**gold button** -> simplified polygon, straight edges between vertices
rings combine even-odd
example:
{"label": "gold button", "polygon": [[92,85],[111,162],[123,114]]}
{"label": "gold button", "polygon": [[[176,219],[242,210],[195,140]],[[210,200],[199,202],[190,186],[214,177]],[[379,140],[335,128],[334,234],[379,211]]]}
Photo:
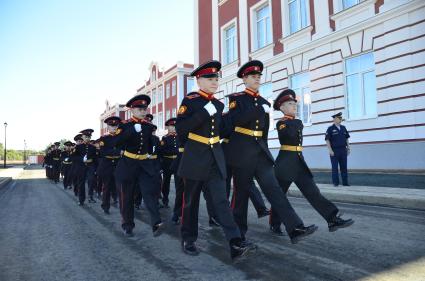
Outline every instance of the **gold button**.
{"label": "gold button", "polygon": [[256,120],[256,123],[259,123],[259,120]]}
{"label": "gold button", "polygon": [[257,129],[258,129],[258,126],[254,127]]}
{"label": "gold button", "polygon": [[210,128],[214,129],[216,127],[213,126]]}
{"label": "gold button", "polygon": [[211,132],[212,137],[214,134],[214,132]]}
{"label": "gold button", "polygon": [[141,153],[141,151],[138,151],[138,153]]}
{"label": "gold button", "polygon": [[212,120],[213,124],[215,120],[213,118]]}
{"label": "gold button", "polygon": [[255,101],[257,101],[257,98],[254,98]]}
{"label": "gold button", "polygon": [[255,106],[258,106],[257,102],[256,104],[255,102]]}
{"label": "gold button", "polygon": [[210,145],[211,148],[213,148],[213,145]]}

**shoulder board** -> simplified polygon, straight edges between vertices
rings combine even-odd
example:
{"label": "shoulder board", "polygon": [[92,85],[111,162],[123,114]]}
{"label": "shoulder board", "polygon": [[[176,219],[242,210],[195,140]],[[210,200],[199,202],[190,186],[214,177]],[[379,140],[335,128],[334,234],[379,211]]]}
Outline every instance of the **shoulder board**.
{"label": "shoulder board", "polygon": [[191,99],[195,98],[200,97],[200,95],[195,93],[193,94],[187,95],[188,100],[189,99]]}

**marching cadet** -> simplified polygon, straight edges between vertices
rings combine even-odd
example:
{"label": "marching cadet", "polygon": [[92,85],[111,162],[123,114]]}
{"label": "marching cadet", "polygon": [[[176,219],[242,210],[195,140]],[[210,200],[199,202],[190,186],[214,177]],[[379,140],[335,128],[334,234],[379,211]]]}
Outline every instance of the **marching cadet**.
{"label": "marching cadet", "polygon": [[51,147],[48,147],[45,154],[43,166],[44,164],[46,172],[46,177],[47,179],[51,179],[51,167],[50,169],[51,163]]}
{"label": "marching cadet", "polygon": [[76,147],[81,144],[83,143],[82,134],[77,134],[74,138],[75,144],[73,144],[73,146],[71,150],[71,163],[72,161],[70,173],[72,185],[73,185],[74,195],[78,197],[78,179],[77,174],[79,166],[79,157],[76,153]]}
{"label": "marching cadet", "polygon": [[338,164],[341,170],[341,174],[342,182],[343,186],[349,186],[348,180],[347,163],[347,157],[350,153],[350,147],[349,140],[350,136],[345,126],[341,125],[342,119],[342,111],[332,116],[334,124],[327,129],[325,137],[326,142],[329,152],[331,161],[332,169],[332,179],[334,186],[339,186]]}
{"label": "marching cadet", "polygon": [[87,129],[80,132],[81,133],[82,143],[77,145],[75,149],[74,154],[73,164],[76,163],[74,171],[76,179],[78,192],[79,201],[79,205],[82,206],[84,205],[86,195],[85,190],[85,186],[86,180],[88,181],[89,195],[89,202],[95,203],[95,201],[93,198],[93,184],[95,183],[94,178],[94,168],[93,163],[95,159],[96,155],[96,148],[92,145],[90,143],[91,134],[93,133],[93,129]]}
{"label": "marching cadet", "polygon": [[61,150],[59,149],[60,143],[61,142],[55,142],[53,148],[52,152],[51,150],[52,169],[52,178],[55,183],[59,183],[61,164],[61,160],[60,156],[61,154]]}
{"label": "marching cadet", "polygon": [[161,208],[169,208],[168,205],[168,201],[166,205],[165,204],[161,204],[159,203],[159,199],[161,198],[162,176],[162,172],[160,157],[160,138],[156,135],[157,127],[156,125],[153,125],[152,140],[152,148],[151,157],[150,159],[154,161],[154,165],[156,169],[156,182],[158,194],[158,206]]}
{"label": "marching cadet", "polygon": [[218,75],[222,64],[217,61],[211,61],[197,67],[190,75],[197,78],[197,82],[200,89],[199,92],[190,92],[183,100],[179,108],[176,123],[176,129],[179,140],[185,143],[184,152],[182,156],[178,170],[178,176],[185,178],[182,224],[181,231],[183,251],[189,255],[198,255],[199,251],[195,243],[198,235],[198,218],[200,194],[203,189],[208,190],[215,213],[229,243],[231,259],[236,259],[244,256],[256,248],[242,243],[240,232],[233,219],[229,203],[226,197],[225,183],[226,175],[224,154],[220,142],[220,129],[222,125],[222,113],[224,106],[220,101],[213,97],[218,87]]}
{"label": "marching cadet", "polygon": [[173,210],[173,214],[171,220],[175,226],[180,224],[180,218],[182,215],[183,198],[184,188],[184,182],[182,177],[178,176],[177,171],[184,151],[184,147],[185,143],[180,139],[178,137],[177,141],[178,145],[178,151],[176,159],[174,159],[170,166],[170,170],[174,175],[175,185],[176,189],[174,206]]}
{"label": "marching cadet", "polygon": [[63,185],[64,189],[71,189],[72,180],[71,182],[72,178],[70,174],[72,162],[71,156],[71,152],[72,142],[68,141],[64,143],[64,149],[61,153],[60,160],[61,158],[63,177]]}
{"label": "marching cadet", "polygon": [[234,128],[229,140],[228,147],[229,154],[227,159],[233,170],[234,189],[233,212],[236,221],[244,238],[248,229],[247,222],[247,214],[249,194],[249,190],[255,177],[260,187],[271,205],[273,210],[283,222],[293,245],[301,239],[311,234],[317,230],[316,225],[305,226],[290,204],[286,196],[282,191],[276,179],[274,171],[274,159],[268,148],[267,139],[269,127],[269,119],[270,103],[260,95],[259,90],[263,64],[256,59],[241,66],[237,73],[238,77],[243,79],[246,89],[229,97],[229,112]]}
{"label": "marching cadet", "polygon": [[[280,93],[274,102],[273,107],[276,110],[280,110],[285,116],[277,122],[276,126],[281,146],[278,156],[276,160],[275,171],[276,176],[285,195],[293,181],[309,202],[315,209],[328,223],[329,231],[333,232],[340,228],[348,227],[354,223],[352,219],[345,220],[340,217],[338,208],[321,194],[319,189],[313,180],[313,176],[304,159],[302,152],[303,130],[303,125],[301,120],[295,118],[297,107],[296,95],[294,91],[289,88]],[[270,218],[270,227],[273,232],[279,235],[283,235],[280,226],[280,219],[273,211]]]}
{"label": "marching cadet", "polygon": [[[175,130],[175,126],[176,118],[171,118],[165,122],[166,129],[168,131],[166,135],[161,138],[160,145],[161,166],[163,173],[163,178],[161,190],[162,196],[162,201],[164,206],[168,207],[169,202],[169,198],[171,176],[174,175],[176,193],[182,194],[181,190],[184,186],[178,186],[179,182],[178,176],[175,175],[175,172],[170,169],[172,162],[177,158],[178,150],[178,141],[177,136]],[[180,188],[179,192],[176,191]]]}
{"label": "marching cadet", "polygon": [[147,112],[147,108],[150,103],[150,97],[142,94],[132,97],[125,105],[131,110],[132,118],[122,125],[120,129],[122,130],[117,136],[117,143],[124,151],[122,156],[118,162],[115,172],[115,176],[121,192],[120,196],[121,204],[122,226],[125,236],[133,236],[134,220],[134,192],[135,188],[140,188],[143,196],[146,207],[150,214],[153,235],[158,236],[162,233],[165,226],[160,217],[158,206],[158,187],[156,184],[156,179],[157,173],[154,162],[149,159],[153,150],[152,135],[154,128],[152,124],[144,119]]}
{"label": "marching cadet", "polygon": [[106,214],[109,214],[111,195],[115,204],[117,199],[116,196],[116,187],[114,173],[116,166],[121,155],[121,150],[117,147],[116,142],[116,137],[120,132],[121,129],[118,129],[118,127],[121,123],[121,118],[114,116],[105,119],[104,122],[107,126],[108,134],[99,138],[98,142],[100,149],[100,157],[99,164],[97,170],[97,174],[103,186],[102,191],[102,202],[101,206],[103,210]]}

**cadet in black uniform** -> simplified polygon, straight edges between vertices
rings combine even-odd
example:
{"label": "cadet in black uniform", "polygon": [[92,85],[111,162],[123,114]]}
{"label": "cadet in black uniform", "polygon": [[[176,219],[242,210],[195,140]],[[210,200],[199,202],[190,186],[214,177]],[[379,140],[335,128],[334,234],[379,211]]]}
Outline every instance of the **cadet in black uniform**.
{"label": "cadet in black uniform", "polygon": [[146,207],[150,214],[153,235],[157,236],[161,234],[165,226],[161,220],[157,202],[158,202],[158,188],[155,181],[156,173],[156,169],[153,161],[148,158],[152,157],[149,153],[153,151],[152,138],[153,125],[144,119],[150,100],[149,96],[145,95],[137,95],[129,100],[126,105],[131,110],[133,117],[120,127],[121,131],[117,136],[117,144],[124,150],[122,158],[119,161],[115,171],[115,176],[121,192],[120,197],[121,203],[122,227],[126,236],[132,236],[134,225],[134,189],[140,187]]}
{"label": "cadet in black uniform", "polygon": [[51,152],[51,156],[52,174],[52,178],[55,183],[58,183],[59,181],[60,176],[61,160],[60,156],[61,154],[61,150],[59,149],[60,143],[61,142],[55,142],[53,148],[53,149]]}
{"label": "cadet in black uniform", "polygon": [[99,179],[102,183],[102,202],[101,206],[105,213],[109,215],[110,204],[110,200],[112,196],[115,205],[117,199],[116,194],[116,187],[114,174],[117,163],[121,156],[121,150],[117,146],[116,140],[117,140],[116,136],[119,134],[121,129],[118,129],[118,127],[121,123],[121,118],[114,116],[105,119],[103,123],[107,124],[107,129],[109,133],[103,136],[98,139],[98,142],[100,149],[99,157],[100,155],[99,164],[97,170],[97,174]]}
{"label": "cadet in black uniform", "polygon": [[168,132],[165,136],[162,137],[160,144],[160,148],[161,166],[163,173],[162,188],[161,186],[162,199],[164,206],[168,206],[169,202],[168,196],[169,198],[171,176],[174,174],[174,178],[176,190],[180,187],[177,186],[178,182],[178,178],[170,168],[173,161],[177,158],[178,150],[178,143],[177,136],[175,130],[175,126],[176,118],[171,118],[164,123]]}
{"label": "cadet in black uniform", "polygon": [[79,169],[78,169],[80,165],[79,164],[78,165],[80,156],[79,157],[76,153],[76,147],[81,144],[83,143],[82,135],[81,134],[77,134],[74,138],[75,143],[76,142],[73,146],[71,150],[71,163],[72,161],[70,173],[71,179],[71,180],[73,187],[74,195],[78,197],[78,177],[77,177]]}
{"label": "cadet in black uniform", "polygon": [[276,179],[273,166],[274,159],[269,150],[267,142],[268,138],[270,103],[258,93],[263,65],[260,61],[254,60],[242,66],[236,75],[244,80],[246,89],[242,92],[231,95],[229,99],[229,111],[234,127],[228,145],[228,160],[233,169],[234,189],[234,202],[233,214],[244,237],[248,229],[247,222],[247,212],[250,187],[254,178],[258,181],[260,187],[271,205],[273,210],[284,223],[292,243],[296,243],[302,238],[313,233],[318,228],[313,225],[306,227],[293,209],[286,196],[282,191]]}
{"label": "cadet in black uniform", "polygon": [[334,124],[327,129],[326,133],[325,138],[329,152],[332,166],[332,179],[334,186],[339,186],[338,164],[341,170],[341,174],[342,182],[343,186],[349,186],[348,180],[347,163],[347,157],[350,153],[350,147],[349,140],[350,136],[345,126],[341,125],[342,119],[342,111],[332,116]]}
{"label": "cadet in black uniform", "polygon": [[72,185],[70,173],[71,169],[72,162],[71,157],[71,152],[72,142],[68,141],[64,143],[64,149],[61,153],[61,156],[60,156],[62,168],[61,168],[63,175],[63,185],[64,189],[71,189],[71,185]]}
{"label": "cadet in black uniform", "polygon": [[[319,189],[313,180],[313,176],[305,161],[302,153],[303,129],[303,125],[301,120],[295,118],[297,107],[296,95],[293,90],[287,89],[278,95],[273,105],[274,109],[282,111],[284,117],[276,123],[276,127],[278,134],[281,147],[279,154],[276,160],[275,173],[283,192],[286,193],[293,181],[309,202],[315,209],[328,223],[329,231],[334,231],[339,228],[348,227],[354,223],[352,219],[345,220],[340,217],[338,208],[321,194]],[[270,222],[272,231],[279,235],[283,235],[280,229],[280,222],[279,217],[272,211]]]}
{"label": "cadet in black uniform", "polygon": [[218,87],[218,75],[221,65],[219,61],[210,61],[200,66],[192,72],[190,76],[196,76],[200,92],[191,92],[184,98],[179,108],[176,124],[177,137],[185,144],[184,150],[178,170],[178,176],[185,178],[184,193],[183,214],[181,231],[183,252],[190,255],[198,255],[199,251],[195,244],[198,236],[198,219],[200,192],[204,189],[208,190],[215,213],[229,243],[232,259],[239,258],[254,249],[251,245],[246,245],[242,242],[239,230],[233,219],[229,203],[226,197],[225,183],[226,173],[224,154],[220,142],[220,129],[222,125],[222,113],[224,106],[220,101],[213,97]]}
{"label": "cadet in black uniform", "polygon": [[93,131],[92,129],[87,129],[80,132],[83,143],[76,145],[73,155],[74,172],[76,177],[77,186],[79,199],[79,205],[83,206],[86,198],[85,187],[86,180],[88,181],[89,195],[89,202],[96,202],[93,198],[94,170],[93,162],[94,162],[96,155],[96,148],[89,143],[91,135]]}

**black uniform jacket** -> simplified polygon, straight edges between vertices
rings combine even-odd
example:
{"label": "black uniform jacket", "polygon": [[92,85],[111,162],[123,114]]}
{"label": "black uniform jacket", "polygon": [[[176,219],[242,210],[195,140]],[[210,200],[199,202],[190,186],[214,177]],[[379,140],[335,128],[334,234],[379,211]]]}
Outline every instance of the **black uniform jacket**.
{"label": "black uniform jacket", "polygon": [[117,147],[117,140],[116,135],[120,132],[119,129],[115,133],[111,133],[107,135],[103,136],[99,139],[99,144],[100,148],[99,155],[100,156],[99,163],[97,169],[97,176],[104,177],[110,175],[114,170],[116,166],[121,155],[121,149]]}
{"label": "black uniform jacket", "polygon": [[[280,150],[277,158],[275,167],[276,177],[287,181],[296,181],[300,177],[308,176],[313,178],[312,174],[305,161],[301,151],[292,151]],[[302,120],[284,117],[283,119],[277,122],[276,127],[278,132],[279,140],[281,145],[302,146],[303,138],[303,125]]]}
{"label": "black uniform jacket", "polygon": [[[269,126],[269,115],[264,110],[262,106],[264,104],[271,105],[267,100],[260,96],[254,96],[244,91],[239,93],[232,94],[229,98],[229,113],[233,126],[233,130],[226,148],[226,158],[229,166],[250,169],[255,167],[256,161],[261,154],[264,154],[274,164],[274,159],[269,150],[267,141]],[[254,131],[262,131],[262,136],[252,136],[234,131],[237,127]]]}
{"label": "black uniform jacket", "polygon": [[[134,155],[142,155],[151,154],[153,151],[153,137],[152,133],[154,128],[153,124],[143,119],[138,119],[133,117],[120,126],[119,131],[116,135],[116,146],[125,151]],[[121,182],[128,181],[133,181],[137,179],[141,168],[147,173],[153,177],[155,174],[154,162],[148,159],[142,160],[135,159],[125,155],[125,152],[119,161],[115,171],[116,180]],[[134,127],[135,124],[141,124],[141,131],[137,133]]]}
{"label": "black uniform jacket", "polygon": [[[224,106],[222,102],[214,98],[208,100],[202,93],[192,92],[187,95],[183,100],[179,109],[176,124],[176,130],[180,142],[184,144],[184,152],[181,158],[177,174],[184,178],[195,180],[207,180],[211,169],[215,164],[219,170],[222,177],[226,179],[226,174],[224,154],[220,142],[217,142],[211,145],[199,142],[188,137],[190,133],[206,138],[220,137],[220,132],[222,125],[222,113]],[[208,112],[204,107],[210,100],[217,111],[212,117]]]}

